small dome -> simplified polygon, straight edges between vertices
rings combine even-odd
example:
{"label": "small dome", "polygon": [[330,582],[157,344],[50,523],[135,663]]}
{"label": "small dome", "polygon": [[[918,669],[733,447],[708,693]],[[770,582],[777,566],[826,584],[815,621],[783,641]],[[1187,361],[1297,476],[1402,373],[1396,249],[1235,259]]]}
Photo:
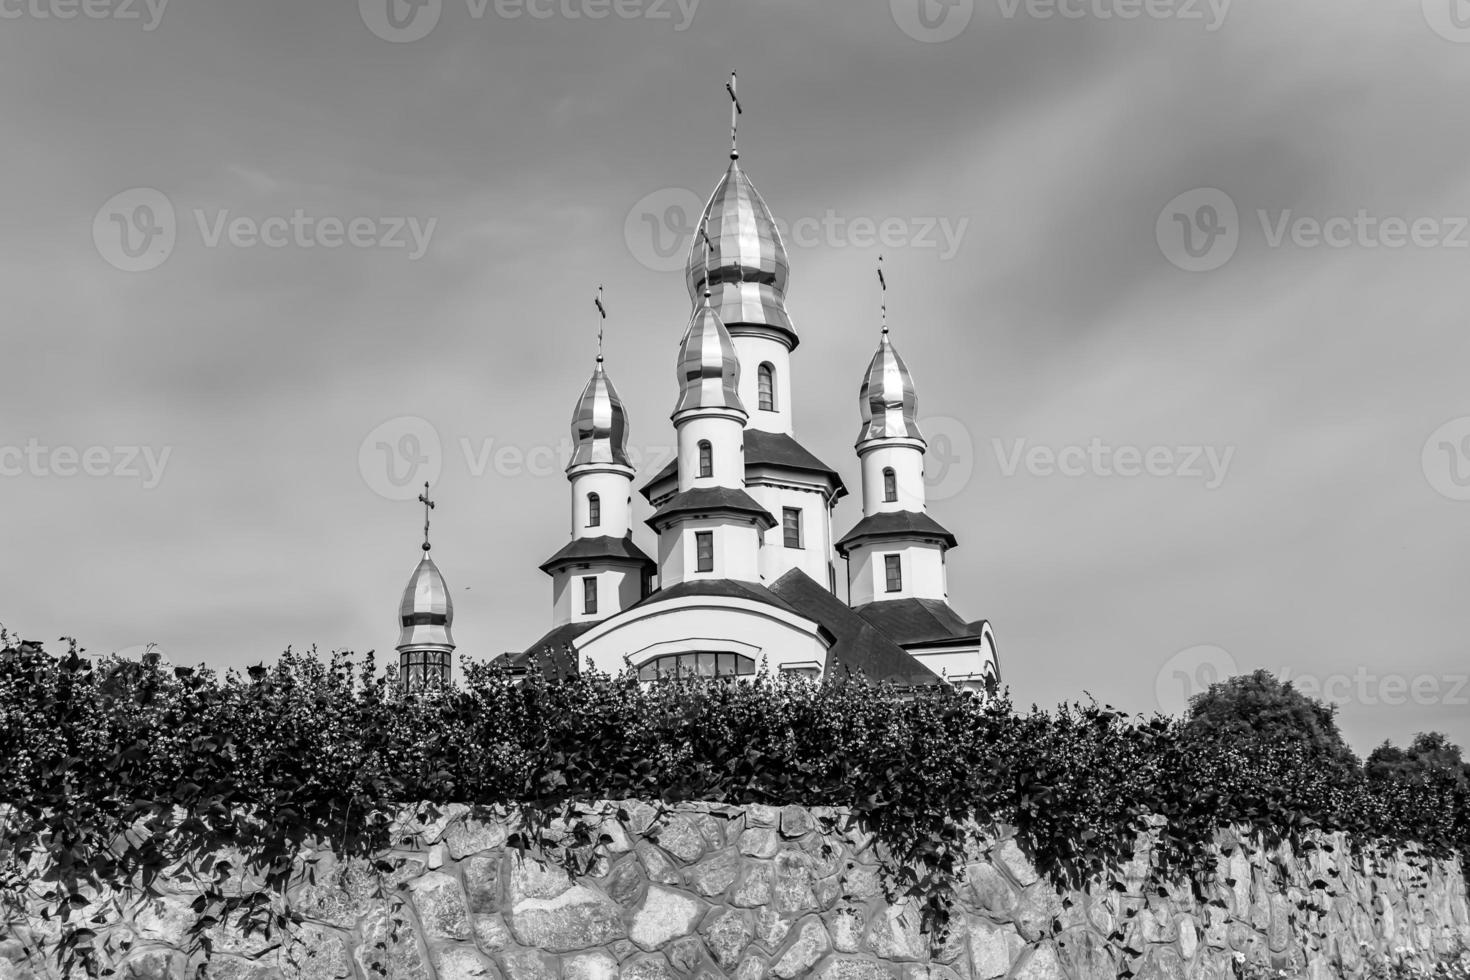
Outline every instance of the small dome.
{"label": "small dome", "polygon": [[740,363],[729,333],[706,293],[704,301],[695,312],[681,344],[678,365],[680,395],[673,415],[694,409],[722,408],[746,411],[738,393]]}
{"label": "small dome", "polygon": [[627,450],[628,430],[628,418],[624,404],[604,369],[600,356],[595,369],[577,404],[571,424],[574,451],[568,468],[597,463],[631,466]]}
{"label": "small dome", "polygon": [[912,377],[906,365],[892,344],[885,330],[878,350],[871,362],[860,390],[860,408],[863,427],[858,439],[859,444],[872,440],[894,438],[923,439],[917,424],[917,395]]}
{"label": "small dome", "polygon": [[[705,229],[711,241],[709,264],[713,304],[723,321],[731,325],[767,325],[785,335],[794,349],[798,339],[784,302],[790,272],[787,252],[771,211],[734,159],[729,169],[717,186],[696,227]],[[704,290],[704,242],[697,234],[685,270],[691,298],[698,298]]]}
{"label": "small dome", "polygon": [[444,578],[431,558],[426,554],[415,570],[404,592],[399,611],[401,631],[397,649],[435,647],[452,650],[455,646],[450,630],[454,617],[452,601]]}

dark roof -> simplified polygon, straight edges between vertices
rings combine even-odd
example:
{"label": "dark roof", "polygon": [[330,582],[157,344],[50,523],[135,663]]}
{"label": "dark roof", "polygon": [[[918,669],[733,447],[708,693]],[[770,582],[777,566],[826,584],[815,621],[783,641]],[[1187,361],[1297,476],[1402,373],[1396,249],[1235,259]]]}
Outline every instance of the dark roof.
{"label": "dark roof", "polygon": [[720,578],[716,579],[688,580],[656,591],[630,608],[638,608],[689,596],[718,596],[742,599],[770,605],[787,612],[802,615],[797,609],[765,586],[755,583]]}
{"label": "dark roof", "polygon": [[604,536],[578,539],[568,544],[540,566],[541,571],[549,573],[560,565],[590,563],[600,561],[616,561],[649,566],[655,563],[634,543],[630,535],[625,537]]}
{"label": "dark roof", "polygon": [[926,513],[907,511],[895,511],[875,514],[864,518],[836,544],[837,551],[845,557],[851,544],[863,538],[908,538],[923,537],[940,539],[948,548],[958,545],[955,536]]}
{"label": "dark roof", "polygon": [[939,600],[911,598],[875,601],[856,608],[855,612],[902,647],[934,645],[957,642],[974,642],[979,640],[985,621],[966,622],[946,602]]}
{"label": "dark roof", "polygon": [[[748,427],[744,432],[745,467],[767,466],[813,473],[827,478],[834,487],[834,500],[846,495],[847,491],[838,473],[803,447],[790,434],[766,432]],[[677,459],[668,464],[641,488],[641,493],[651,501],[651,488],[677,475]]]}
{"label": "dark roof", "polygon": [[578,622],[565,624],[554,628],[521,653],[508,653],[499,659],[512,671],[528,670],[538,657],[541,670],[547,677],[562,677],[575,675],[579,672],[574,652],[569,655],[567,651],[573,640],[597,626],[600,622]]}
{"label": "dark roof", "polygon": [[826,677],[861,677],[870,683],[889,682],[903,686],[940,684],[940,678],[800,569],[792,569],[772,584],[771,591],[802,615],[821,623],[836,638],[829,652]]}
{"label": "dark roof", "polygon": [[777,524],[773,515],[742,490],[719,487],[695,488],[676,494],[667,501],[645,522],[656,530],[674,515],[710,513],[742,515],[753,518],[767,530]]}

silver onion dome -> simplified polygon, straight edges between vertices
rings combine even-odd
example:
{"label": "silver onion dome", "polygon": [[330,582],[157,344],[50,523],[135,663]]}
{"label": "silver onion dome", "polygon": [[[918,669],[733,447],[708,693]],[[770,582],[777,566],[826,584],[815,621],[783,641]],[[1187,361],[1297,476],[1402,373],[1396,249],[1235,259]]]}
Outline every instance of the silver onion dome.
{"label": "silver onion dome", "polygon": [[412,575],[404,592],[399,611],[401,631],[397,649],[414,648],[441,648],[451,651],[455,646],[450,630],[454,616],[452,600],[443,576],[431,558],[426,553]]}
{"label": "silver onion dome", "polygon": [[878,349],[869,366],[860,390],[860,408],[863,426],[858,439],[859,444],[872,440],[894,438],[923,439],[917,423],[917,393],[912,377],[906,365],[892,344],[885,329]]}
{"label": "silver onion dome", "polygon": [[[713,192],[697,227],[705,230],[710,240],[709,277],[715,309],[726,324],[768,326],[784,334],[794,348],[798,339],[785,305],[789,273],[788,254],[771,211],[735,159]],[[691,298],[698,298],[705,289],[704,243],[697,234],[685,268]]]}
{"label": "silver onion dome", "polygon": [[628,451],[628,418],[625,405],[605,371],[600,355],[594,372],[577,403],[571,423],[571,432],[574,449],[568,469],[585,464],[613,464],[631,467]]}
{"label": "silver onion dome", "polygon": [[745,411],[738,392],[740,363],[729,333],[706,292],[703,302],[696,310],[681,343],[678,364],[680,394],[674,415],[693,409],[721,408]]}

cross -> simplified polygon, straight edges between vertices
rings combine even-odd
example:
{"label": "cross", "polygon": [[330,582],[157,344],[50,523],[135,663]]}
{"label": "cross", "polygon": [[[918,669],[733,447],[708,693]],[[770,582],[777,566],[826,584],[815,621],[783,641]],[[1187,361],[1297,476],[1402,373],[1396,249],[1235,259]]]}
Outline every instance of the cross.
{"label": "cross", "polygon": [[713,293],[710,278],[710,258],[712,247],[712,243],[708,234],[707,224],[700,227],[700,233],[704,243],[703,273],[704,277],[704,296],[707,303]]}
{"label": "cross", "polygon": [[429,541],[430,519],[430,511],[436,507],[436,503],[429,498],[430,485],[427,481],[424,486],[424,493],[418,496],[418,500],[425,505],[424,542],[421,548],[427,553],[432,548]]}
{"label": "cross", "polygon": [[739,100],[737,92],[737,73],[732,71],[731,78],[726,87],[732,102],[731,121],[731,159],[738,159],[739,155],[737,145],[738,117],[743,114],[743,108]]}
{"label": "cross", "polygon": [[607,312],[603,300],[603,286],[599,285],[596,299],[595,300],[595,306],[600,316],[600,320],[598,332],[598,350],[597,361],[599,364],[603,362],[603,351],[604,329],[607,316]]}
{"label": "cross", "polygon": [[886,293],[887,289],[885,276],[883,268],[883,257],[880,255],[878,259],[878,266],[877,273],[882,293],[881,307],[882,323],[882,333],[886,336],[889,332],[887,320]]}

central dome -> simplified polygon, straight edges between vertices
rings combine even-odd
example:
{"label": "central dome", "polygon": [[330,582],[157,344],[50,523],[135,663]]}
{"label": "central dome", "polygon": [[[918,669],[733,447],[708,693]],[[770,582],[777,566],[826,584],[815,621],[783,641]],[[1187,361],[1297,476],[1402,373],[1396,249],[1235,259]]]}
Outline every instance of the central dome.
{"label": "central dome", "polygon": [[[793,349],[799,341],[784,303],[790,269],[786,248],[771,211],[735,159],[729,169],[716,187],[697,227],[705,230],[710,239],[709,278],[714,307],[728,327],[763,326],[778,331]],[[697,234],[687,262],[686,273],[691,299],[697,299],[705,289],[704,243]]]}

